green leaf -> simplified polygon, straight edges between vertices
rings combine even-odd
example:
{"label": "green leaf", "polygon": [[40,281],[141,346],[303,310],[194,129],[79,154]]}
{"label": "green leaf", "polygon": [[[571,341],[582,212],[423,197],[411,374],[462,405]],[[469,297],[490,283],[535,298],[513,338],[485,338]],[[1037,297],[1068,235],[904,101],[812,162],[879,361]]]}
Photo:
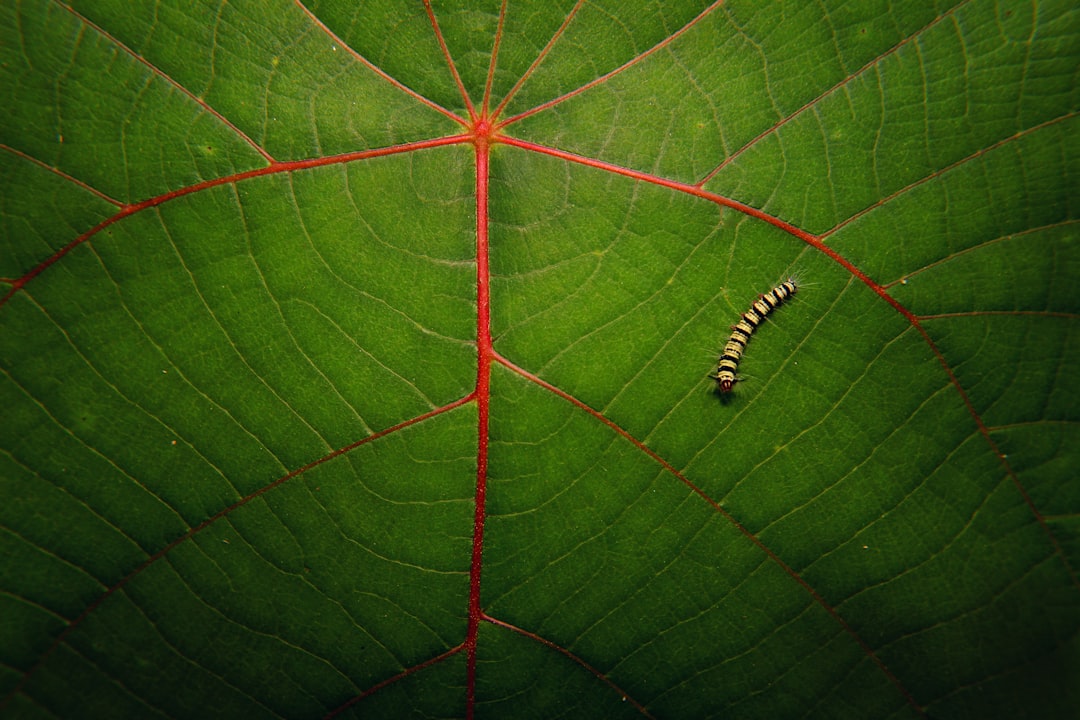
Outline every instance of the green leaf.
{"label": "green leaf", "polygon": [[[936,2],[452,2],[27,0],[0,4],[0,512],[0,718],[635,717],[668,718],[1071,718],[1080,702],[1080,231],[1079,12],[1069,0]],[[765,319],[743,352],[733,393],[709,379],[733,325],[761,293],[792,276],[799,290]]]}

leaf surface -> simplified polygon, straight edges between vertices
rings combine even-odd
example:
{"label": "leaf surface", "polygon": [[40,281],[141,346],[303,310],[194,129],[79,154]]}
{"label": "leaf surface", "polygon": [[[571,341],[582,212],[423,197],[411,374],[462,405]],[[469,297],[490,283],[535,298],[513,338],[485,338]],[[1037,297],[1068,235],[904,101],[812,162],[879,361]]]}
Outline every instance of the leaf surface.
{"label": "leaf surface", "polygon": [[[1068,718],[1076,712],[1080,676],[1079,293],[1077,68],[1080,14],[1069,2],[557,2],[128,2],[29,0],[0,7],[0,84],[9,109],[0,121],[0,717],[405,717]],[[709,379],[732,325],[762,292],[793,276],[799,289],[753,333],[727,396]]]}

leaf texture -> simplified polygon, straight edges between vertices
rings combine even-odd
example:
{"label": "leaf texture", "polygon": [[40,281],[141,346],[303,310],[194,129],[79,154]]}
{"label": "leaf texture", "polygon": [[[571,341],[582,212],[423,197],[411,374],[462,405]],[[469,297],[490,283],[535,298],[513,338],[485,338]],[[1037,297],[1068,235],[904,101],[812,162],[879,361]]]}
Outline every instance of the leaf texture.
{"label": "leaf texture", "polygon": [[[1080,531],[1079,139],[1080,12],[1067,0],[934,2],[451,2],[27,0],[0,5],[0,408],[0,718],[1071,718],[1080,702]],[[733,324],[761,293],[791,276],[799,291],[759,326],[743,355],[734,392],[722,396],[709,376]]]}

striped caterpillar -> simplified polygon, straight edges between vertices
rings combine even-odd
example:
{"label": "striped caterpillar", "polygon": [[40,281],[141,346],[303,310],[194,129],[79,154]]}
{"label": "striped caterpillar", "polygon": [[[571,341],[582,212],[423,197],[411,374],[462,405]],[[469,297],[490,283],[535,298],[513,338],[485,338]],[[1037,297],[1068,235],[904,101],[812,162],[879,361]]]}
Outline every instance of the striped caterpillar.
{"label": "striped caterpillar", "polygon": [[732,327],[732,333],[718,361],[716,374],[710,376],[717,381],[720,392],[726,394],[731,392],[735,383],[740,380],[735,374],[740,359],[753,332],[773,310],[797,292],[797,285],[793,277],[759,297],[742,317],[738,323]]}

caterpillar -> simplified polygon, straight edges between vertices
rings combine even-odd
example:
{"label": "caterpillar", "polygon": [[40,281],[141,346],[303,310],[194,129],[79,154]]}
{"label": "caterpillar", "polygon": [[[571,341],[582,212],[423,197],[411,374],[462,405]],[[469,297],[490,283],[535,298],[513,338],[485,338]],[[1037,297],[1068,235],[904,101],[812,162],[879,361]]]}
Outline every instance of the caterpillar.
{"label": "caterpillar", "polygon": [[726,394],[731,392],[735,383],[740,380],[735,374],[738,364],[746,345],[754,331],[773,310],[797,292],[797,283],[792,277],[759,297],[748,311],[743,314],[739,322],[732,327],[732,333],[718,361],[716,374],[710,376],[717,381],[720,392]]}

